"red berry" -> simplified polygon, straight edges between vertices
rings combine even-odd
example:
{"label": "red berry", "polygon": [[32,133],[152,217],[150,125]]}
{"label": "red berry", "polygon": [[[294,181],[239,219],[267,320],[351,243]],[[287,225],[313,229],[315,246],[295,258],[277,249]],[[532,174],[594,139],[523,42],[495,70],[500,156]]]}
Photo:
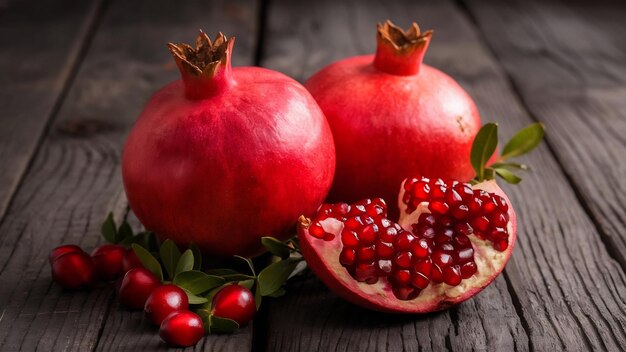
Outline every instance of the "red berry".
{"label": "red berry", "polygon": [[204,330],[201,318],[195,313],[188,311],[182,312],[175,312],[166,317],[160,325],[159,335],[168,345],[185,347],[194,345],[204,336]]}
{"label": "red berry", "polygon": [[133,268],[126,273],[121,283],[119,291],[119,301],[128,308],[137,309],[143,309],[148,298],[156,288],[160,286],[161,284],[158,278],[150,271],[144,268]]}
{"label": "red berry", "polygon": [[83,251],[80,247],[76,245],[71,244],[69,245],[63,245],[55,248],[50,252],[49,257],[49,261],[52,265],[53,261],[62,255],[70,252]]}
{"label": "red berry", "polygon": [[213,298],[212,305],[213,309],[211,313],[218,317],[227,318],[235,321],[241,326],[246,325],[253,317],[256,312],[256,306],[253,293],[245,287],[236,284],[226,286],[219,291]]}
{"label": "red berry", "polygon": [[174,312],[183,311],[187,311],[189,308],[188,298],[185,292],[179,286],[168,284],[156,288],[148,298],[144,307],[147,318],[157,325],[160,325],[165,318]]}
{"label": "red berry", "polygon": [[134,268],[140,268],[144,267],[140,260],[137,256],[132,248],[131,248],[126,251],[126,252],[124,256],[122,264],[123,264],[123,272],[125,273]]}
{"label": "red berry", "polygon": [[94,250],[91,255],[93,261],[99,278],[109,281],[115,279],[123,273],[123,261],[126,251],[125,247],[113,244],[103,244]]}
{"label": "red berry", "polygon": [[89,287],[96,279],[95,268],[91,258],[88,254],[81,250],[77,251],[71,251],[56,257],[51,265],[52,276],[55,281],[64,288],[69,289],[75,289]]}

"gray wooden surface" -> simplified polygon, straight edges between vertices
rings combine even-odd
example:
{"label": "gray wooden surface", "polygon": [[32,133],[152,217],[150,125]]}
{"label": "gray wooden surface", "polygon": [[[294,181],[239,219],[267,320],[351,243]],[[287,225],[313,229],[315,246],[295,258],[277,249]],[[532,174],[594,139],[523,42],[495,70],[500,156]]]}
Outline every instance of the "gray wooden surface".
{"label": "gray wooden surface", "polygon": [[447,311],[423,316],[401,316],[369,312],[335,297],[312,274],[290,285],[287,297],[264,301],[264,308],[252,325],[233,335],[212,335],[199,342],[194,351],[549,351],[624,350],[626,343],[626,66],[626,5],[617,2],[435,1],[248,1],[127,1],[15,0],[0,2],[0,156],[0,351],[69,350],[151,350],[167,348],[139,313],[126,312],[116,304],[110,287],[84,292],[64,292],[51,282],[46,253],[60,243],[77,243],[90,249],[99,243],[98,226],[109,209],[121,219],[128,211],[121,184],[119,164],[123,139],[151,92],[179,75],[164,45],[168,41],[191,41],[199,28],[237,36],[234,65],[260,65],[286,73],[301,81],[335,59],[373,52],[375,23],[389,18],[405,27],[413,20],[436,31],[425,62],[452,74],[476,101],[484,121],[499,121],[504,138],[531,121],[543,121],[548,129],[546,143],[524,160],[534,167],[519,187],[505,187],[519,215],[518,245],[503,275],[477,297]]}

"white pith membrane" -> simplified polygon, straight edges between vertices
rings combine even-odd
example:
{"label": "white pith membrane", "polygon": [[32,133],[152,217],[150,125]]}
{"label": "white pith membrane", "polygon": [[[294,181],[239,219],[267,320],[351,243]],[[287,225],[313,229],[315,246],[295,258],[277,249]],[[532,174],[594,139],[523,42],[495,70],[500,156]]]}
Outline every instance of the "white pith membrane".
{"label": "white pith membrane", "polygon": [[[319,239],[309,235],[305,228],[309,225],[301,223],[301,230],[304,235],[300,240],[303,253],[312,270],[336,293],[345,299],[369,308],[384,311],[416,313],[440,310],[468,299],[491,283],[507,262],[512,252],[516,236],[516,220],[510,201],[493,180],[474,185],[472,189],[480,189],[503,196],[509,204],[509,212],[510,219],[507,225],[509,236],[509,246],[502,252],[495,249],[490,241],[480,239],[474,235],[468,236],[474,249],[474,260],[477,266],[477,271],[472,277],[461,280],[460,285],[454,286],[443,283],[430,283],[416,298],[409,300],[401,300],[396,298],[386,277],[379,277],[378,283],[372,284],[357,281],[339,261],[340,253],[343,247],[340,234],[345,224],[332,217],[319,222],[326,232],[335,234],[334,240]],[[405,213],[407,206],[402,201],[404,181],[400,188],[398,203],[401,214],[398,224],[406,230],[411,231],[411,225],[417,223],[420,213],[429,213],[427,202],[423,202],[410,214]]]}

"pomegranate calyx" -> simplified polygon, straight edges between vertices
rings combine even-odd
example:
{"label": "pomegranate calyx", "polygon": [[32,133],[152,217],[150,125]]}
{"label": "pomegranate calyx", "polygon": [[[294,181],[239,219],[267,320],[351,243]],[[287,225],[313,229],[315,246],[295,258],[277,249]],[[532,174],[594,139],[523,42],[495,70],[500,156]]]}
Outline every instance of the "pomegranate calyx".
{"label": "pomegranate calyx", "polygon": [[415,22],[405,31],[388,20],[383,24],[378,23],[377,32],[377,50],[373,65],[378,69],[387,73],[398,75],[413,75],[418,74],[425,54],[431,39],[433,33],[432,29],[421,33],[419,26]]}
{"label": "pomegranate calyx", "polygon": [[188,98],[193,99],[199,99],[209,97],[214,95],[224,87],[230,86],[232,82],[231,69],[231,61],[232,51],[235,39],[234,37],[227,38],[223,33],[219,32],[216,36],[213,43],[206,33],[200,31],[195,41],[195,48],[185,43],[168,43],[168,48],[172,55],[180,71],[185,87],[185,91]]}

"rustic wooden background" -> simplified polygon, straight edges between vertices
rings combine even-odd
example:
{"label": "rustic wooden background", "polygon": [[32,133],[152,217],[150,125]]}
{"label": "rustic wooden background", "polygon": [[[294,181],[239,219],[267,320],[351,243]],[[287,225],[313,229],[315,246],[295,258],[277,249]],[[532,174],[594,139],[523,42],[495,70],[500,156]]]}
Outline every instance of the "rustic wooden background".
{"label": "rustic wooden background", "polygon": [[338,299],[313,277],[294,283],[285,298],[266,302],[253,324],[233,335],[209,335],[194,348],[199,351],[573,351],[596,350],[623,351],[626,347],[626,6],[625,2],[543,2],[482,0],[440,1],[255,1],[77,0],[0,0],[0,307],[0,351],[150,350],[167,348],[139,313],[126,312],[117,305],[111,287],[87,292],[64,292],[51,282],[47,257],[50,248],[63,243],[77,243],[89,249],[99,244],[98,227],[107,211],[114,208],[118,217],[127,216],[137,225],[124,200],[119,167],[122,142],[144,103],[158,87],[179,76],[164,43],[192,41],[198,29],[237,36],[234,65],[259,65],[282,71],[302,81],[332,60],[375,51],[375,23],[388,18],[406,27],[413,20],[436,31],[425,61],[455,77],[477,102],[484,120],[499,120],[505,138],[534,120],[546,123],[548,141],[524,160],[534,166],[520,187],[506,187],[519,215],[518,245],[504,273],[480,295],[448,311],[422,316],[393,316],[366,311]]}

